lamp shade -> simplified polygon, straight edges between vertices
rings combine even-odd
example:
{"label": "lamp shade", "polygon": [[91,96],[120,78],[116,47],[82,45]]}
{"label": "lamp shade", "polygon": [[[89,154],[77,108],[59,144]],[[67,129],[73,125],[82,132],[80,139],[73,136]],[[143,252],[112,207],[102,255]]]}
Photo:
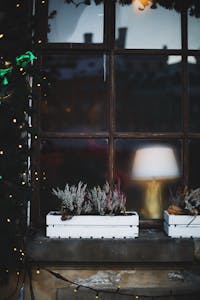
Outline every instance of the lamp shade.
{"label": "lamp shade", "polygon": [[132,177],[137,180],[154,180],[171,179],[179,177],[179,170],[176,158],[173,149],[169,147],[163,146],[155,146],[151,147],[147,147],[143,148],[137,150],[134,159],[132,173]]}

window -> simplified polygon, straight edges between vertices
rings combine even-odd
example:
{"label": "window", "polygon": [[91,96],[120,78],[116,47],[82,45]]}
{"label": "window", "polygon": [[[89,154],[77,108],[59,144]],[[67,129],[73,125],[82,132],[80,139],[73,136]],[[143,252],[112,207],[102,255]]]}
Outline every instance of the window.
{"label": "window", "polygon": [[[158,144],[171,146],[175,151],[182,176],[177,182],[165,184],[165,199],[164,208],[168,206],[169,190],[174,193],[178,187],[185,185],[196,188],[199,184],[199,167],[200,130],[199,113],[200,109],[199,70],[200,54],[198,36],[199,19],[183,9],[181,13],[174,10],[168,10],[158,4],[155,9],[149,6],[143,9],[134,6],[138,0],[129,5],[120,5],[118,1],[71,1],[58,1],[50,0],[49,5],[40,3],[37,7],[37,12],[41,20],[41,27],[38,35],[41,66],[44,73],[44,83],[41,89],[36,121],[39,128],[39,137],[36,141],[35,169],[40,171],[40,180],[35,180],[36,199],[33,213],[36,220],[40,214],[43,218],[47,212],[59,208],[59,202],[51,195],[51,189],[57,186],[64,187],[65,183],[76,184],[81,180],[91,186],[104,183],[107,179],[113,184],[120,178],[122,189],[127,194],[127,209],[141,211],[142,191],[131,178],[131,168],[135,151],[141,146]],[[47,15],[54,17],[47,20]],[[57,14],[52,13],[56,10]]]}

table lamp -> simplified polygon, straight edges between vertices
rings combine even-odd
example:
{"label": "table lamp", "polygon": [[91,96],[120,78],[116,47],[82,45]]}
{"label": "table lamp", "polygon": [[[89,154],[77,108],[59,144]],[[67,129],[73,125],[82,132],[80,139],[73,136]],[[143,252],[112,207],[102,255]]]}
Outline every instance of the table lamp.
{"label": "table lamp", "polygon": [[179,170],[176,158],[174,152],[172,148],[167,146],[152,146],[139,149],[136,151],[133,163],[132,174],[132,178],[145,184],[146,188],[146,193],[144,203],[144,208],[142,209],[142,213],[145,217],[153,219],[157,219],[162,217],[163,210],[163,206],[162,195],[161,190],[162,184],[168,180],[173,179],[179,177]]}

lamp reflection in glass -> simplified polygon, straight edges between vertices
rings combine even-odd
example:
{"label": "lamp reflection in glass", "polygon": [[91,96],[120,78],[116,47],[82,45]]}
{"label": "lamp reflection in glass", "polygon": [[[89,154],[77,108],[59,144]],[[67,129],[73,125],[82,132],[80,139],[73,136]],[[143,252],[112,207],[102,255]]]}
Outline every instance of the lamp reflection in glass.
{"label": "lamp reflection in glass", "polygon": [[144,202],[144,206],[142,210],[142,215],[147,218],[156,219],[162,217],[163,209],[163,204],[161,190],[162,184],[167,180],[178,178],[180,175],[178,166],[175,154],[172,148],[167,146],[154,146],[142,148],[136,151],[133,163],[132,175],[132,179],[145,183],[146,187],[146,193]]}

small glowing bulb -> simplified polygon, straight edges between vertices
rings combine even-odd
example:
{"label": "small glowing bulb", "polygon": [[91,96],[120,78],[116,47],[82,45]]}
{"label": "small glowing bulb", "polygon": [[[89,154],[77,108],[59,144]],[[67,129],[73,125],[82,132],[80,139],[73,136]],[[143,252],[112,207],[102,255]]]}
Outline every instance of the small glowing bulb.
{"label": "small glowing bulb", "polygon": [[34,179],[37,181],[40,179],[37,177]]}
{"label": "small glowing bulb", "polygon": [[18,277],[20,274],[20,272],[18,271],[16,273]]}
{"label": "small glowing bulb", "polygon": [[12,64],[8,61],[5,61],[5,66],[7,67],[11,65]]}
{"label": "small glowing bulb", "polygon": [[15,123],[17,122],[16,118],[13,118],[12,122],[13,120],[13,123]]}
{"label": "small glowing bulb", "polygon": [[7,218],[7,222],[10,223],[11,221],[11,219],[9,218]]}
{"label": "small glowing bulb", "polygon": [[136,295],[135,298],[138,299],[139,299],[139,296]]}
{"label": "small glowing bulb", "polygon": [[20,125],[19,128],[22,129],[23,127],[23,125]]}
{"label": "small glowing bulb", "polygon": [[20,148],[21,150],[22,146],[21,143],[20,145],[19,143],[18,148]]}
{"label": "small glowing bulb", "polygon": [[22,185],[25,185],[25,183],[26,182],[22,181]]}
{"label": "small glowing bulb", "polygon": [[7,268],[5,271],[7,274],[9,272]]}
{"label": "small glowing bulb", "polygon": [[16,253],[17,249],[15,246],[13,249]]}
{"label": "small glowing bulb", "polygon": [[41,44],[42,42],[42,40],[38,40],[38,44]]}
{"label": "small glowing bulb", "polygon": [[36,271],[37,276],[39,273],[40,275],[40,270],[38,268]]}
{"label": "small glowing bulb", "polygon": [[23,252],[21,248],[19,251],[21,254]]}
{"label": "small glowing bulb", "polygon": [[16,6],[18,9],[20,7],[20,3],[17,3]]}
{"label": "small glowing bulb", "polygon": [[10,193],[9,198],[12,198],[14,196],[11,194]]}
{"label": "small glowing bulb", "polygon": [[44,75],[43,79],[46,80],[46,77]]}
{"label": "small glowing bulb", "polygon": [[32,124],[29,124],[29,128],[32,128]]}
{"label": "small glowing bulb", "polygon": [[0,39],[4,37],[4,34],[1,33],[0,35]]}
{"label": "small glowing bulb", "polygon": [[33,173],[36,175],[39,173],[36,171]]}
{"label": "small glowing bulb", "polygon": [[74,292],[75,293],[79,292],[78,291],[75,287]]}
{"label": "small glowing bulb", "polygon": [[3,155],[4,154],[3,150],[0,150],[0,155]]}
{"label": "small glowing bulb", "polygon": [[39,83],[37,83],[37,86],[40,87],[42,85]]}
{"label": "small glowing bulb", "polygon": [[21,254],[23,257],[25,255],[23,251]]}
{"label": "small glowing bulb", "polygon": [[22,66],[20,69],[21,73],[23,70]]}
{"label": "small glowing bulb", "polygon": [[34,138],[37,139],[38,137],[36,134]]}
{"label": "small glowing bulb", "polygon": [[45,4],[45,1],[43,0],[42,3],[43,4]]}
{"label": "small glowing bulb", "polygon": [[46,180],[46,177],[44,175],[43,180]]}

